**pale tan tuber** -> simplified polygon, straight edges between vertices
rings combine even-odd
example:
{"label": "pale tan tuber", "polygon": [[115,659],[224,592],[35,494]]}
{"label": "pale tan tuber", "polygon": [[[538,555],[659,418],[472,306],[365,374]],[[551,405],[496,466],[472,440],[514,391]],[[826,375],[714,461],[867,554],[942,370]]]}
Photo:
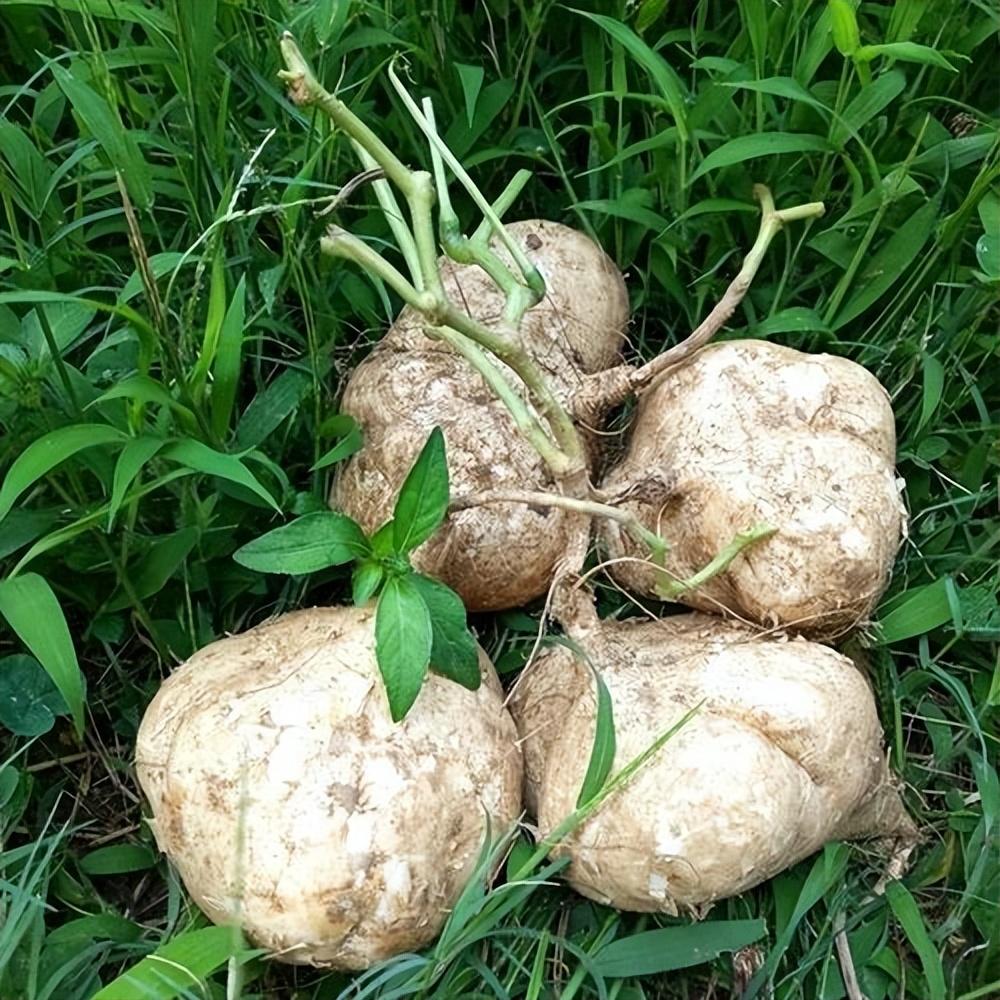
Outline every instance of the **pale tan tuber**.
{"label": "pale tan tuber", "polygon": [[596,724],[596,687],[591,668],[598,670],[612,697],[617,745],[612,775],[638,756],[693,709],[697,712],[641,767],[555,848],[571,858],[566,878],[583,895],[625,910],[703,913],[712,902],[747,890],[816,851],[830,839],[870,835],[907,836],[913,831],[888,773],[873,695],[853,663],[828,647],[802,639],[761,638],[747,627],[695,612],[658,621],[600,622],[579,639],[591,667],[561,645],[543,653],[519,680],[511,705],[523,742],[527,801],[544,838],[574,811],[585,775]]}
{"label": "pale tan tuber", "polygon": [[193,899],[215,923],[240,923],[252,941],[285,961],[357,970],[398,953],[423,947],[437,934],[474,868],[489,823],[495,837],[517,819],[521,806],[521,756],[497,678],[485,654],[480,654],[483,682],[475,693],[431,673],[404,722],[393,724],[374,653],[373,608],[340,607],[295,612],[202,649],[165,682],[147,710],[138,734],[137,772],[152,809],[156,841],[176,867]]}
{"label": "pale tan tuber", "polygon": [[[557,486],[546,463],[516,426],[508,410],[473,367],[450,346],[427,335],[426,321],[407,305],[382,341],[349,378],[341,409],[360,423],[365,446],[340,468],[331,501],[371,532],[390,517],[399,487],[431,430],[439,425],[446,440],[452,497],[504,489],[556,491]],[[555,396],[565,403],[579,390],[585,376],[609,368],[618,361],[629,309],[623,279],[608,257],[587,236],[554,222],[524,221],[506,226],[546,281],[546,296],[525,315],[518,332],[503,323],[505,296],[478,266],[439,262],[445,290],[453,303],[500,335],[513,338],[542,370]],[[517,606],[546,593],[578,516],[554,508],[517,503],[494,503],[452,513],[440,530],[413,554],[416,569],[438,578],[458,592],[470,610],[495,610]],[[508,369],[503,371],[522,396],[526,393]]]}
{"label": "pale tan tuber", "polygon": [[673,481],[672,495],[658,505],[629,500],[624,506],[669,542],[664,575],[642,560],[648,555],[613,524],[603,527],[614,578],[634,594],[655,597],[661,584],[693,575],[739,533],[763,521],[777,532],[743,551],[722,574],[677,598],[693,607],[826,638],[845,632],[868,616],[887,584],[906,518],[895,474],[895,424],[887,393],[869,371],[848,360],[827,355],[810,355],[766,342],[745,339],[706,347],[684,366],[667,374],[640,401],[625,455],[605,479],[605,489],[616,490],[655,471]]}

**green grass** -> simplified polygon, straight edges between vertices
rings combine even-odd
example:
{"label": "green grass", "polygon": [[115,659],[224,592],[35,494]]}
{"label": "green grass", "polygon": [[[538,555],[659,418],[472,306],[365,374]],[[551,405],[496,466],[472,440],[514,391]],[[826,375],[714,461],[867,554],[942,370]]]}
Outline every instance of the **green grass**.
{"label": "green grass", "polygon": [[[238,942],[210,931],[154,850],[130,768],[136,723],[162,676],[199,646],[289,607],[349,599],[349,579],[339,568],[303,578],[264,577],[233,562],[234,549],[293,514],[322,509],[331,468],[310,469],[338,441],[337,394],[353,362],[389,323],[397,304],[356,272],[318,257],[315,205],[356,172],[344,142],[287,101],[276,79],[278,32],[290,26],[323,79],[378,125],[408,162],[425,161],[425,146],[385,80],[387,60],[402,52],[414,90],[433,96],[441,129],[487,195],[495,196],[519,167],[535,174],[513,214],[564,220],[594,233],[629,277],[633,352],[648,357],[682,337],[710,308],[754,237],[753,181],[769,183],[780,205],[823,198],[828,215],[779,238],[727,336],[754,336],[858,359],[880,378],[893,397],[911,529],[875,625],[859,638],[908,803],[924,834],[908,874],[885,895],[872,895],[884,861],[870,845],[838,845],[712,912],[717,921],[762,921],[759,940],[734,964],[722,924],[706,924],[699,945],[722,956],[694,967],[677,931],[630,943],[628,937],[679,922],[618,913],[583,901],[539,872],[526,885],[468,897],[428,956],[403,958],[359,980],[251,961],[228,976],[232,995],[279,997],[707,998],[739,995],[740,967],[757,968],[745,996],[835,1000],[844,996],[834,939],[843,927],[868,1000],[988,997],[1000,991],[1000,784],[998,780],[1000,476],[1000,151],[996,81],[998,14],[988,0],[865,2],[857,9],[861,46],[896,46],[846,59],[834,44],[827,4],[802,0],[654,0],[584,5],[606,21],[548,2],[285,0],[0,0],[0,466],[6,478],[0,496],[0,610],[12,626],[0,638],[0,998],[85,1000],[157,947],[208,975],[210,986],[168,988],[143,966],[153,996],[226,996],[226,962]],[[516,670],[530,647],[537,608],[475,622],[502,667]],[[388,228],[365,191],[338,215],[355,232],[388,239]],[[617,948],[627,962],[654,951],[690,967],[636,978],[608,971]],[[844,2],[832,4],[840,47],[851,38]]]}

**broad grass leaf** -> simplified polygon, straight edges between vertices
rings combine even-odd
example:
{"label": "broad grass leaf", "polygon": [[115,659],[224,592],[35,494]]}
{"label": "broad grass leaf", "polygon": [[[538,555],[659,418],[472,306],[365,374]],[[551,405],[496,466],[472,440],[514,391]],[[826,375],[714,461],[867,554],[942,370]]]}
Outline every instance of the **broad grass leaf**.
{"label": "broad grass leaf", "polygon": [[107,526],[110,531],[127,491],[148,461],[152,459],[160,449],[168,443],[165,439],[152,437],[143,437],[130,440],[120,452],[113,475],[112,489],[107,518]]}
{"label": "broad grass leaf", "polygon": [[[141,600],[159,593],[183,564],[198,541],[200,534],[199,528],[190,526],[156,540],[141,557],[130,580],[132,593]],[[104,607],[105,613],[123,609],[131,605],[134,599],[123,587],[118,587]]]}
{"label": "broad grass leaf", "polygon": [[903,884],[898,881],[889,881],[885,887],[885,896],[892,911],[921,962],[926,984],[928,1000],[946,1000],[947,992],[947,985],[940,955],[931,939],[917,903]]}
{"label": "broad grass leaf", "polygon": [[[885,56],[893,59],[935,66],[957,74],[958,69],[944,54],[931,47],[908,41],[868,45],[859,48],[853,55],[857,62],[868,62],[880,56]],[[969,57],[951,52],[952,57],[969,61]]]}
{"label": "broad grass leaf", "polygon": [[212,371],[211,420],[213,432],[220,438],[224,438],[228,430],[239,382],[245,319],[246,288],[244,275],[237,286],[221,324]]}
{"label": "broad grass leaf", "polygon": [[748,920],[724,920],[708,921],[682,926],[672,926],[619,938],[602,948],[595,957],[597,972],[608,978],[624,978],[662,973],[706,963],[713,960],[723,953],[736,951],[764,937],[768,929],[763,919]]}
{"label": "broad grass leaf", "polygon": [[229,959],[243,950],[239,932],[231,927],[209,927],[182,934],[164,944],[95,994],[93,1000],[170,1000],[181,995],[190,996],[192,991],[203,992],[205,979],[227,963]]}
{"label": "broad grass leaf", "polygon": [[907,591],[895,599],[891,609],[877,620],[877,635],[880,644],[891,644],[926,633],[950,621],[952,617],[948,596],[948,577],[943,577],[933,582]]}
{"label": "broad grass leaf", "polygon": [[19,496],[56,466],[84,449],[101,445],[122,443],[128,438],[122,431],[109,425],[97,424],[77,424],[56,429],[36,439],[15,459],[8,471],[0,488],[0,521],[5,517]]}
{"label": "broad grass leaf", "polygon": [[860,34],[854,7],[848,0],[828,0],[828,9],[830,17],[830,29],[834,43],[841,55],[851,57],[857,52],[860,46]]}
{"label": "broad grass leaf", "polygon": [[893,69],[862,88],[858,94],[849,102],[833,129],[831,136],[832,141],[839,145],[846,141],[851,133],[851,129],[857,132],[890,104],[901,94],[906,84],[906,77],[900,70]]}
{"label": "broad grass leaf", "polygon": [[339,414],[324,423],[324,428],[330,428],[331,432],[340,434],[342,439],[313,464],[310,471],[316,471],[343,460],[356,453],[363,446],[363,437],[361,429],[353,418],[345,414]]}
{"label": "broad grass leaf", "polygon": [[872,257],[868,265],[859,275],[858,286],[830,323],[831,329],[837,330],[853,320],[878,301],[891,286],[908,272],[910,267],[934,232],[939,210],[939,200],[934,198],[919,208],[898,228]]}
{"label": "broad grass leaf", "polygon": [[117,114],[100,95],[85,82],[76,78],[70,70],[52,61],[50,68],[57,83],[72,105],[77,116],[99,144],[117,172],[121,175],[132,199],[142,208],[149,208],[153,202],[153,188],[150,170],[133,136],[123,125]]}
{"label": "broad grass leaf", "polygon": [[944,387],[945,375],[944,367],[938,359],[926,354],[921,357],[923,376],[921,411],[917,426],[917,433],[924,428],[936,410],[942,397]]}
{"label": "broad grass leaf", "polygon": [[440,429],[436,427],[432,431],[400,489],[393,515],[393,539],[396,550],[402,554],[412,551],[435,532],[446,516],[449,497],[449,478],[444,437]]}
{"label": "broad grass leaf", "polygon": [[296,409],[311,390],[312,381],[308,373],[297,369],[289,369],[283,372],[254,397],[243,413],[237,426],[236,445],[241,450],[258,446]]}
{"label": "broad grass leaf", "polygon": [[482,86],[485,74],[484,69],[480,66],[455,63],[455,68],[460,79],[465,104],[467,124],[471,130],[473,126],[475,108]]}
{"label": "broad grass leaf", "polygon": [[422,597],[430,615],[432,624],[432,646],[430,658],[431,669],[470,690],[478,690],[481,680],[477,642],[468,627],[465,606],[457,594],[439,581],[414,573],[410,578]]}
{"label": "broad grass leaf", "polygon": [[680,77],[663,57],[653,49],[620,20],[606,15],[573,9],[574,13],[586,18],[599,26],[615,41],[619,43],[645,71],[664,99],[674,120],[682,141],[688,141],[685,105],[686,89]]}
{"label": "broad grass leaf", "polygon": [[370,546],[361,528],[347,515],[331,511],[321,511],[302,516],[246,544],[236,551],[233,558],[241,565],[258,572],[302,575],[349,562],[369,554]]}
{"label": "broad grass leaf", "polygon": [[58,601],[47,581],[37,574],[29,573],[0,581],[0,613],[50,676],[70,710],[78,735],[82,736],[84,727],[84,697],[83,680],[66,620]]}
{"label": "broad grass leaf", "polygon": [[595,669],[594,676],[597,693],[594,736],[587,770],[583,780],[576,804],[576,808],[584,807],[601,792],[613,766],[616,750],[616,735],[612,701],[610,693],[600,674]]}
{"label": "broad grass leaf", "polygon": [[432,624],[429,611],[418,588],[410,575],[389,578],[382,591],[377,605],[375,631],[377,663],[383,679],[393,721],[398,722],[405,716],[417,698],[428,669],[432,646]]}
{"label": "broad grass leaf", "polygon": [[149,847],[137,844],[120,844],[98,848],[89,852],[80,859],[80,868],[88,874],[101,876],[121,874],[149,869],[156,864],[157,856]]}
{"label": "broad grass leaf", "polygon": [[764,133],[766,134],[741,136],[728,141],[705,157],[690,177],[691,182],[712,171],[756,158],[767,157],[790,153],[825,152],[832,150],[831,142],[819,135],[777,132]]}
{"label": "broad grass leaf", "polygon": [[276,511],[280,512],[279,506],[271,495],[248,469],[238,457],[217,451],[197,440],[185,439],[168,445],[162,452],[163,457],[195,471],[221,478],[245,487],[263,500]]}

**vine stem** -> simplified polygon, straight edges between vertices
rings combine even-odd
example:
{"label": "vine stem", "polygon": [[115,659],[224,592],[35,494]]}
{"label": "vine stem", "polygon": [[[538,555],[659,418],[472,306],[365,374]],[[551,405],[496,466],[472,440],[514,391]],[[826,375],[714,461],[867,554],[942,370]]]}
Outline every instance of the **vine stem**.
{"label": "vine stem", "polygon": [[[505,393],[501,398],[509,407],[516,398],[514,417],[519,427],[531,429],[530,437],[557,480],[573,478],[586,468],[583,444],[571,416],[551,390],[540,368],[517,342],[516,332],[526,310],[544,294],[544,282],[502,225],[499,217],[403,88],[404,102],[436,151],[465,186],[524,272],[525,284],[508,293],[502,333],[493,330],[459,310],[445,293],[439,268],[432,215],[436,195],[434,177],[426,171],[411,171],[345,103],[324,89],[313,74],[292,36],[286,32],[279,41],[286,69],[279,73],[297,105],[316,105],[366,153],[407,200],[417,267],[409,279],[361,240],[339,227],[331,227],[320,246],[325,253],[352,261],[386,282],[405,302],[420,313],[433,328],[446,327],[479,345],[512,370],[524,384],[533,407],[552,432],[553,444],[516,392]],[[462,350],[464,355],[492,387],[496,387],[496,369],[481,352]],[[473,249],[478,263],[493,254],[485,243],[476,242]],[[435,165],[439,188],[443,177],[443,167]],[[397,90],[402,86],[392,74]]]}
{"label": "vine stem", "polygon": [[590,376],[576,403],[575,412],[593,419],[594,415],[623,402],[630,395],[644,392],[668,370],[684,362],[709,342],[724,326],[746,295],[774,238],[790,222],[817,218],[825,213],[823,202],[814,202],[780,210],[776,209],[771,191],[764,185],[754,185],[754,195],[761,204],[762,212],[758,234],[737,275],[709,314],[687,338],[640,367],[622,365]]}

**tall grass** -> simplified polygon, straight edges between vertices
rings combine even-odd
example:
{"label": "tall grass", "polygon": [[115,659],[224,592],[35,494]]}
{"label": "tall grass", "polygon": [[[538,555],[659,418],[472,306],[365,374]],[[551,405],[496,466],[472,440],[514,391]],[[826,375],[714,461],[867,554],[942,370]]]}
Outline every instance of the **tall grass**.
{"label": "tall grass", "polygon": [[[1000,611],[1000,445],[1000,150],[996,83],[998,13],[986,0],[815,3],[811,0],[594,3],[515,2],[295,0],[0,0],[0,468],[0,611],[6,620],[0,674],[0,998],[84,998],[137,967],[105,997],[226,995],[310,997],[699,997],[737,995],[832,1000],[845,996],[836,943],[846,941],[867,998],[971,999],[1000,993],[1000,783],[997,778]],[[619,914],[573,896],[550,869],[489,893],[475,886],[431,953],[404,957],[359,979],[270,966],[205,925],[155,851],[129,771],[137,719],[163,674],[197,647],[289,607],[344,599],[350,584],[340,569],[289,580],[257,575],[231,560],[235,548],[291,515],[323,507],[331,468],[312,468],[338,438],[337,396],[345,374],[397,309],[387,291],[317,255],[318,209],[354,172],[348,148],[323,122],[289,104],[276,80],[278,33],[290,27],[322,76],[383,129],[411,163],[425,159],[424,143],[384,79],[387,60],[402,53],[414,89],[432,95],[449,143],[490,196],[521,166],[534,172],[517,212],[567,221],[596,235],[629,277],[633,353],[650,357],[697,324],[737,266],[755,228],[751,183],[767,181],[781,202],[824,199],[828,215],[778,241],[728,335],[761,337],[858,359],[878,375],[893,396],[911,529],[877,620],[856,646],[877,691],[892,758],[925,835],[908,874],[883,895],[872,894],[883,861],[869,847],[836,845],[753,892],[718,905],[698,947],[718,958],[692,966],[675,921]],[[532,609],[476,623],[504,669],[517,669],[534,637]],[[342,210],[354,230],[380,240],[390,232],[367,193]],[[754,931],[734,963],[732,921]],[[653,953],[668,974],[628,975]],[[207,985],[162,971],[177,964],[196,971]],[[162,961],[136,965],[157,948]]]}

